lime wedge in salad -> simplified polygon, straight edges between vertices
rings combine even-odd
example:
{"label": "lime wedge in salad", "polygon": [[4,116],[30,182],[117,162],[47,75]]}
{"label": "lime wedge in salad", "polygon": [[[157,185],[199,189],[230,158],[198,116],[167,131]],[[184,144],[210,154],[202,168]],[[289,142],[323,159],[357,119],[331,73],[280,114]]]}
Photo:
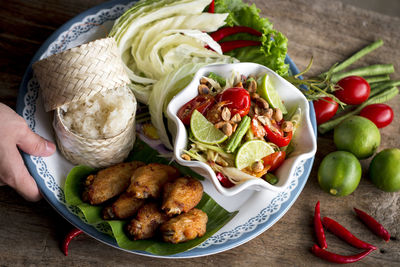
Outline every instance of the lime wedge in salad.
{"label": "lime wedge in salad", "polygon": [[273,83],[269,75],[267,74],[266,74],[260,78],[257,83],[258,83],[258,87],[257,91],[260,96],[268,101],[269,105],[273,108],[279,108],[282,112],[284,114],[288,113],[278,93],[275,88],[274,89]]}
{"label": "lime wedge in salad", "polygon": [[252,165],[255,162],[260,160],[268,155],[273,153],[275,152],[271,145],[270,146],[267,142],[260,140],[250,140],[252,141],[248,141],[241,146],[238,151],[235,160],[235,167],[241,170],[247,167]]}
{"label": "lime wedge in salad", "polygon": [[190,122],[190,126],[193,136],[199,141],[206,144],[216,144],[221,143],[227,139],[228,137],[221,131],[214,127],[214,125],[205,118],[199,111],[195,110],[194,110],[192,114]]}

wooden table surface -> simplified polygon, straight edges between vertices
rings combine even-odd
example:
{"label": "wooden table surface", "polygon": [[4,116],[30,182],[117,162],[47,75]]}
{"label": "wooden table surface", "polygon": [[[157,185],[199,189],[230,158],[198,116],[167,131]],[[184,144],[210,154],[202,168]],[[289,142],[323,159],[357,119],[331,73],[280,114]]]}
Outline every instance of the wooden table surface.
{"label": "wooden table surface", "polygon": [[[321,201],[322,214],[333,218],[340,222],[360,238],[378,246],[379,250],[374,252],[357,265],[372,266],[400,265],[400,193],[386,193],[375,188],[364,175],[360,184],[356,191],[347,197],[333,197],[321,190],[317,181],[317,169],[324,155],[335,150],[331,134],[318,137],[318,148],[312,172],[302,193],[287,213],[267,231],[256,238],[238,247],[219,254],[198,258],[174,260],[174,266],[201,266],[205,265],[226,266],[263,266],[268,265],[300,266],[331,265],[310,254],[310,249],[314,242],[312,223],[313,209],[317,199]],[[261,10],[263,15],[270,18],[276,28],[285,34],[289,40],[289,54],[300,69],[304,69],[313,55],[314,63],[310,73],[317,73],[325,70],[335,62],[342,60],[360,48],[379,38],[384,39],[385,45],[361,61],[360,64],[393,63],[397,71],[391,78],[400,80],[400,19],[344,5],[338,1],[320,0],[260,0],[254,1]],[[64,266],[126,266],[130,265],[145,266],[149,265],[166,266],[172,264],[171,260],[159,259],[134,255],[110,247],[84,235],[79,237],[70,244],[69,256],[65,257],[59,248],[63,235],[72,227],[45,200],[35,203],[28,203],[8,187],[4,186],[0,188],[0,266]],[[8,0],[2,2],[0,13],[0,52],[1,56],[0,79],[0,101],[15,109],[18,90],[24,72],[32,57],[46,39],[61,25],[83,11],[105,1],[99,0]],[[387,244],[367,230],[356,218],[352,211],[354,205],[369,212],[385,224],[394,238]],[[400,147],[400,96],[389,102],[395,113],[395,119],[391,125],[381,130],[382,143],[379,149],[394,147]],[[345,254],[351,254],[359,252],[328,232],[327,239],[330,251]],[[370,161],[365,159],[362,163],[364,173]]]}

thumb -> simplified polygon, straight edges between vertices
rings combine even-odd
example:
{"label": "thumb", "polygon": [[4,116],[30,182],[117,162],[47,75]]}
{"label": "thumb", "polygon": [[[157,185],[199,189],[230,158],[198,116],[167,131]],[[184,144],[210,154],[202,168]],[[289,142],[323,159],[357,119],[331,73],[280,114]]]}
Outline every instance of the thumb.
{"label": "thumb", "polygon": [[37,134],[33,132],[28,128],[25,135],[21,136],[21,137],[17,142],[17,146],[23,151],[28,154],[35,156],[48,156],[52,155],[55,151],[56,149],[55,145],[51,142],[43,138]]}

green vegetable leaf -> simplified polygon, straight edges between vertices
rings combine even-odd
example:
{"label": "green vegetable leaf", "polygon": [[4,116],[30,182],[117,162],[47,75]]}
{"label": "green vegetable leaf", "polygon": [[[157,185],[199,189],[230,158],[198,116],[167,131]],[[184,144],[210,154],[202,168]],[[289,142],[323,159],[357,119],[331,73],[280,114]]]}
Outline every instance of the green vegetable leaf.
{"label": "green vegetable leaf", "polygon": [[266,18],[260,17],[260,10],[254,5],[249,5],[239,0],[215,0],[215,13],[230,13],[226,20],[227,26],[247,26],[262,32],[262,38],[245,33],[237,34],[225,38],[221,41],[242,40],[260,40],[263,44],[259,47],[246,47],[233,50],[227,53],[229,55],[243,62],[255,62],[267,66],[282,76],[288,75],[289,66],[284,61],[286,56],[288,39],[283,34],[273,29],[272,23]]}
{"label": "green vegetable leaf", "polygon": [[[184,243],[176,244],[167,243],[158,238],[146,240],[140,240],[132,241],[125,233],[125,226],[128,221],[122,220],[104,220],[100,217],[102,206],[93,206],[83,202],[80,197],[82,193],[82,184],[87,176],[95,171],[94,169],[86,166],[76,166],[69,173],[66,180],[64,190],[67,204],[78,207],[82,212],[87,222],[93,225],[103,224],[103,229],[111,229],[107,233],[114,237],[119,247],[129,250],[142,250],[157,255],[170,255],[186,251],[195,247],[209,238],[233,218],[238,212],[230,213],[220,206],[208,195],[205,192],[201,201],[196,207],[206,212],[208,216],[207,231],[204,236]],[[146,163],[155,162],[168,164],[168,160],[162,157],[154,150],[144,142],[138,139],[128,159],[129,160],[139,160]],[[187,175],[199,176],[189,169],[172,163],[174,166],[178,167],[182,174]]]}

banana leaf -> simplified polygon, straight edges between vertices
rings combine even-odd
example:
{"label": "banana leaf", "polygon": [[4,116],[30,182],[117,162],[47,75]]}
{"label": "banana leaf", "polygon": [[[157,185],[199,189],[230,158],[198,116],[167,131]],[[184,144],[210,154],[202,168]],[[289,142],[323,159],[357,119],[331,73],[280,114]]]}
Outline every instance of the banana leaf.
{"label": "banana leaf", "polygon": [[[81,200],[83,186],[83,182],[88,175],[97,171],[91,167],[83,166],[76,166],[69,173],[66,180],[64,190],[67,204],[78,207],[87,222],[95,226],[101,224],[102,227],[96,227],[103,229],[110,229],[107,233],[114,237],[119,247],[129,250],[139,250],[148,252],[157,255],[170,255],[183,252],[192,249],[203,242],[214,234],[235,216],[237,212],[230,213],[220,206],[208,195],[204,193],[201,202],[195,207],[206,212],[208,216],[207,231],[204,236],[190,241],[178,244],[172,244],[164,242],[160,238],[156,238],[145,240],[131,240],[125,233],[124,227],[129,220],[102,220],[101,213],[102,206],[93,206]],[[146,163],[155,162],[169,164],[168,160],[162,157],[154,150],[144,142],[138,139],[128,160],[139,160]],[[186,175],[199,176],[187,167],[177,165],[182,174]]]}

